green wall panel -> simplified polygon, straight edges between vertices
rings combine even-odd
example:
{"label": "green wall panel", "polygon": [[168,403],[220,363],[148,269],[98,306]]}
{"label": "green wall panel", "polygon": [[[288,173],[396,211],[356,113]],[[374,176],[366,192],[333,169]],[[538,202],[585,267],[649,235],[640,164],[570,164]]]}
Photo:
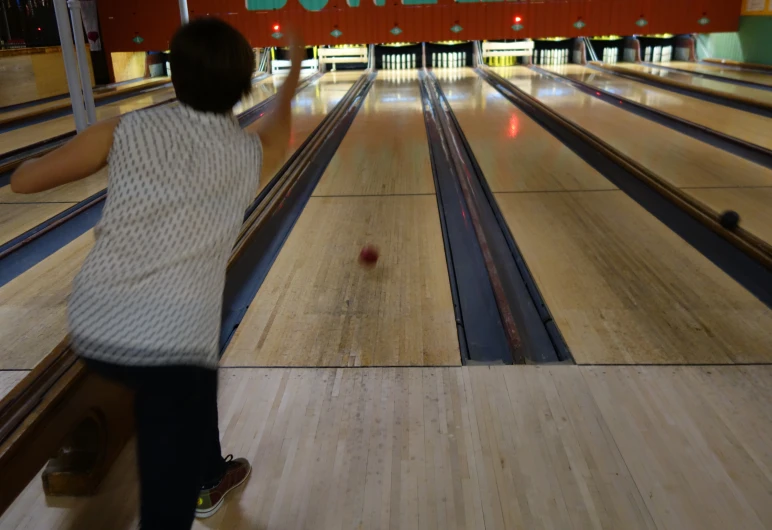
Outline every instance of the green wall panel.
{"label": "green wall panel", "polygon": [[706,57],[733,60],[737,61],[772,65],[772,16],[740,16],[739,31],[734,33],[718,33],[697,35],[697,54],[700,59]]}
{"label": "green wall panel", "polygon": [[740,18],[739,34],[743,52],[746,62],[772,65],[772,16],[745,16]]}

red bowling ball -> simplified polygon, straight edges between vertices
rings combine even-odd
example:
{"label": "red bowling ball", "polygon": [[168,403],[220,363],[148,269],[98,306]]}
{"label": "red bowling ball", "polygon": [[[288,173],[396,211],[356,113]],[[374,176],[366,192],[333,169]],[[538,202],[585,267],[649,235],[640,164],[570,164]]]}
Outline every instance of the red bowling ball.
{"label": "red bowling ball", "polygon": [[377,247],[370,245],[365,245],[361,250],[359,256],[359,263],[366,267],[374,267],[377,262],[379,257],[379,253]]}

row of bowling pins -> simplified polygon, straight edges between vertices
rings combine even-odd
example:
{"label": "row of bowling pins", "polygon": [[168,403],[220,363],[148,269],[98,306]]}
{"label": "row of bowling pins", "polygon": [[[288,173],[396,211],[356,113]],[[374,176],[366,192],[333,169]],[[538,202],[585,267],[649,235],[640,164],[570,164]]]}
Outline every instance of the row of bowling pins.
{"label": "row of bowling pins", "polygon": [[483,57],[484,61],[487,65],[496,67],[503,66],[513,66],[517,64],[517,56],[494,56],[492,57]]}
{"label": "row of bowling pins", "polygon": [[383,61],[384,69],[407,69],[416,67],[416,54],[400,54],[398,55],[383,55]]}
{"label": "row of bowling pins", "polygon": [[603,62],[610,63],[617,63],[618,61],[619,49],[615,47],[609,47],[603,49]]}
{"label": "row of bowling pins", "polygon": [[645,47],[644,52],[644,61],[649,62],[670,62],[672,58],[672,46],[656,46],[652,47]]}
{"label": "row of bowling pins", "polygon": [[547,65],[565,64],[569,62],[569,49],[554,49],[552,50],[535,50],[532,59],[534,64]]}
{"label": "row of bowling pins", "polygon": [[432,53],[431,62],[431,67],[461,67],[466,65],[467,52],[451,52],[449,53]]}

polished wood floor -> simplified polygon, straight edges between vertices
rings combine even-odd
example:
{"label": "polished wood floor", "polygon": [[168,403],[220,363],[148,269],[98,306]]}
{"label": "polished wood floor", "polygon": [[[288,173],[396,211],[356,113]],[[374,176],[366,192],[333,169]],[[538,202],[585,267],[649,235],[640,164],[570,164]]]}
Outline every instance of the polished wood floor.
{"label": "polished wood floor", "polygon": [[[772,367],[521,367],[459,368],[223,369],[221,373],[220,422],[224,451],[248,458],[255,468],[249,480],[214,517],[195,523],[194,529],[310,529],[479,530],[530,529],[763,530],[772,527],[772,453],[768,450],[772,432]],[[114,467],[98,495],[92,499],[44,498],[39,477],[34,479],[0,521],[0,529],[134,529],[138,498],[131,446]]]}

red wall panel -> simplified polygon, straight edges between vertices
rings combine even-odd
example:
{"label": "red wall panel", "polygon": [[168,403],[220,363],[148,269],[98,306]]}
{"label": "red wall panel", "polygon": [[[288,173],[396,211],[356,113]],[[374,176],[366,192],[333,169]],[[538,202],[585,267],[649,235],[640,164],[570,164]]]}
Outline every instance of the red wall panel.
{"label": "red wall panel", "polygon": [[[350,8],[344,0],[330,0],[320,12],[306,11],[297,0],[288,0],[284,8],[273,11],[254,12],[245,10],[245,0],[189,0],[190,17],[208,15],[221,17],[243,32],[254,46],[285,45],[285,41],[271,38],[272,26],[277,22],[284,30],[295,23],[302,27],[307,43],[314,45],[342,43],[359,44],[392,42],[592,36],[614,34],[618,35],[734,31],[738,29],[741,0],[554,0],[486,3],[456,3],[452,0],[439,0],[435,5],[403,6],[399,0],[387,0],[387,5],[378,8],[372,0],[361,0],[360,7]],[[104,44],[107,51],[166,50],[171,35],[179,24],[178,0],[97,0]],[[515,15],[521,15],[524,29],[518,32],[511,30]],[[634,24],[641,16],[649,22],[643,30]],[[396,37],[389,32],[396,23],[403,32]],[[343,33],[338,40],[329,34],[335,27]],[[456,23],[464,29],[458,35],[449,30]],[[580,19],[587,25],[581,29],[574,28],[573,24]],[[702,26],[697,21],[704,16],[710,19],[709,24]],[[137,36],[143,39],[141,43],[131,41]]]}

